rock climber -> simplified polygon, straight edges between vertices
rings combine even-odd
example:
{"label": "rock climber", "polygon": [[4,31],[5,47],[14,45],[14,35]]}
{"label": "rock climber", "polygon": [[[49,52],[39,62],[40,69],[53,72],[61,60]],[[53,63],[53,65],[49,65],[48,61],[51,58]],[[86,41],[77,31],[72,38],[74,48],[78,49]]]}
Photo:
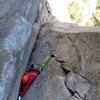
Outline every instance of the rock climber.
{"label": "rock climber", "polygon": [[42,59],[41,66],[39,67],[34,66],[34,64],[32,64],[30,69],[28,70],[30,71],[25,72],[22,77],[21,82],[20,89],[19,93],[18,100],[21,100],[21,96],[22,98],[23,96],[27,91],[32,83],[43,69],[44,69],[52,58],[55,57],[52,53],[48,53],[50,54],[47,54],[43,60]]}
{"label": "rock climber", "polygon": [[25,94],[32,83],[36,78],[40,72],[38,71],[40,70],[35,69],[34,64],[32,64],[31,67],[28,72],[25,72],[22,77],[21,82],[19,94],[18,100],[21,100],[21,97]]}
{"label": "rock climber", "polygon": [[51,59],[55,57],[55,60],[61,64],[62,66],[65,62],[57,57],[53,52],[54,51],[49,42],[48,44],[47,42],[45,43],[49,46],[50,52],[51,53],[47,53],[47,54],[41,62],[39,66],[34,66],[36,65],[32,64],[29,70],[23,74],[21,81],[20,89],[19,93],[18,100],[22,100],[21,99],[27,91],[32,83],[40,73],[48,64]]}

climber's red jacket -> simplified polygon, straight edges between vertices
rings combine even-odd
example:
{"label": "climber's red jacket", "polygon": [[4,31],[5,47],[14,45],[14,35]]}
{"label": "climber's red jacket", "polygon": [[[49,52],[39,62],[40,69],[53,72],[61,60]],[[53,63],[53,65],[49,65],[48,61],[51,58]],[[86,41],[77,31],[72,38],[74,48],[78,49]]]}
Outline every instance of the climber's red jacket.
{"label": "climber's red jacket", "polygon": [[21,83],[20,90],[21,92],[19,96],[21,96],[21,97],[25,94],[32,83],[36,78],[38,76],[39,72],[40,71],[32,70],[34,71],[27,72],[23,75],[27,75],[29,79],[28,80],[27,84],[26,85],[22,84]]}

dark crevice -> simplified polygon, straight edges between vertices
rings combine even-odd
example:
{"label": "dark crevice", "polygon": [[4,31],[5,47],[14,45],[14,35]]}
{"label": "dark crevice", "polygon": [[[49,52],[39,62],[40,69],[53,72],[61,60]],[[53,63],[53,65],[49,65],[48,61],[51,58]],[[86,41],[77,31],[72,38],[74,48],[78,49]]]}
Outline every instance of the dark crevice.
{"label": "dark crevice", "polygon": [[76,55],[79,62],[81,62],[81,59],[80,52],[75,44],[75,42],[70,38],[72,37],[68,37],[68,38],[72,43],[73,46],[76,50],[77,54]]}
{"label": "dark crevice", "polygon": [[25,69],[28,70],[29,68],[30,63],[31,59],[31,56],[34,51],[36,46],[37,46],[39,37],[40,35],[41,27],[36,38],[36,41],[34,45],[31,53],[30,56],[28,63],[28,67]]}
{"label": "dark crevice", "polygon": [[[76,90],[75,93],[80,97],[78,98],[76,95],[75,97],[79,99],[80,98],[82,99],[80,95]],[[84,99],[83,98],[83,100],[84,100]]]}
{"label": "dark crevice", "polygon": [[76,92],[74,92],[70,89],[67,87],[67,88],[71,94],[73,97],[75,93]]}
{"label": "dark crevice", "polygon": [[66,75],[71,71],[64,69],[66,68],[61,67]]}
{"label": "dark crevice", "polygon": [[79,73],[78,72],[74,72],[79,75],[83,78],[88,81],[90,85],[92,85],[90,80],[85,77]]}
{"label": "dark crevice", "polygon": [[[82,99],[80,95],[79,93],[75,91],[76,92],[74,92],[66,86],[69,91],[70,92],[72,96],[76,97],[77,99],[81,98],[82,100],[86,100],[84,99]],[[75,95],[76,93],[79,97],[79,98],[76,96]]]}

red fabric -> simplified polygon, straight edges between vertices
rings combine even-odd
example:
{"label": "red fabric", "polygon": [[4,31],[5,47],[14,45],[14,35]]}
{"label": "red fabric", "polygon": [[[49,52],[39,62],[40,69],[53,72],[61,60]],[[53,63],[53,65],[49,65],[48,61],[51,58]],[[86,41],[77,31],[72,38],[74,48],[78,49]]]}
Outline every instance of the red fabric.
{"label": "red fabric", "polygon": [[[24,75],[28,75],[29,80],[28,81],[24,88],[25,89],[20,89],[22,90],[20,95],[21,97],[25,94],[32,83],[36,78],[39,73],[40,72],[33,70],[35,71],[31,71],[24,74]],[[22,83],[21,85],[23,85]]]}

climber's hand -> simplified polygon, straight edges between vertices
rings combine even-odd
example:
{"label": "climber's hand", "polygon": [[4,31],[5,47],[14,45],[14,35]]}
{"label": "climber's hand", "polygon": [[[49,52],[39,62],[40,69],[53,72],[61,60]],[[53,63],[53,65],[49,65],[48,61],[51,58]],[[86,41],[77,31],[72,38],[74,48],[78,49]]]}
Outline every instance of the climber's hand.
{"label": "climber's hand", "polygon": [[21,96],[18,96],[18,100],[21,100]]}

